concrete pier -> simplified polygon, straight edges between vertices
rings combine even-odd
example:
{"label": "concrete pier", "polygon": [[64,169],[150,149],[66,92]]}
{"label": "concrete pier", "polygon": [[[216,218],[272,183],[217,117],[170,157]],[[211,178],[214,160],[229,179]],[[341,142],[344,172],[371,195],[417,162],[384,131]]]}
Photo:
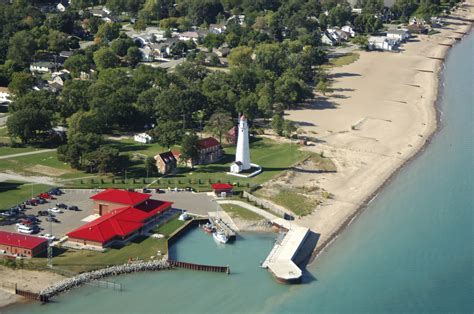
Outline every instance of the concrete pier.
{"label": "concrete pier", "polygon": [[288,231],[281,240],[276,242],[273,248],[261,266],[270,270],[270,271],[279,282],[288,283],[297,283],[301,281],[302,275],[302,271],[293,261],[293,259],[298,252],[309,233],[309,228],[301,227],[289,221],[279,218],[272,220],[272,224]]}
{"label": "concrete pier", "polygon": [[210,212],[208,213],[209,221],[215,225],[217,229],[223,231],[226,236],[231,240],[235,240],[237,227],[228,214],[223,211],[218,211],[220,212]]}

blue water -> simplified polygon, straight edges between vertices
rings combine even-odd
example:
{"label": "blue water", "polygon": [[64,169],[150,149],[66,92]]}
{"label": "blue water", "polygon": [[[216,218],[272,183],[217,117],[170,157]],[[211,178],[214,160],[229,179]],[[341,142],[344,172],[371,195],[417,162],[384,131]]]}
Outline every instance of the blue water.
{"label": "blue water", "polygon": [[474,221],[473,217],[474,191],[474,129],[473,125],[474,85],[474,37],[473,32],[450,52],[444,75],[445,86],[440,103],[442,114],[442,127],[424,153],[402,170],[398,175],[361,215],[315,263],[311,265],[302,285],[288,286],[277,284],[267,271],[257,267],[272,247],[274,235],[245,234],[232,245],[220,247],[207,235],[198,230],[191,232],[173,246],[171,254],[181,260],[213,264],[230,264],[232,275],[215,274],[186,271],[172,271],[134,275],[118,278],[127,290],[121,293],[90,287],[75,290],[57,299],[57,303],[45,305],[27,305],[12,309],[7,313],[107,313],[174,312],[186,313],[205,312],[317,313],[332,312],[348,313],[357,312],[375,313],[386,312],[449,312],[474,313]]}

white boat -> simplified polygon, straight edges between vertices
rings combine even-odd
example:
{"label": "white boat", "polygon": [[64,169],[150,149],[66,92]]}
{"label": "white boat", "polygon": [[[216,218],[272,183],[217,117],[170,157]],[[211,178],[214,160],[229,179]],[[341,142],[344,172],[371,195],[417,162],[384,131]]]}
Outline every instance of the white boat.
{"label": "white boat", "polygon": [[187,212],[183,212],[179,217],[178,219],[182,221],[185,221],[191,219],[190,215]]}
{"label": "white boat", "polygon": [[226,243],[228,242],[229,238],[221,231],[217,231],[213,233],[213,237],[216,242],[225,244]]}

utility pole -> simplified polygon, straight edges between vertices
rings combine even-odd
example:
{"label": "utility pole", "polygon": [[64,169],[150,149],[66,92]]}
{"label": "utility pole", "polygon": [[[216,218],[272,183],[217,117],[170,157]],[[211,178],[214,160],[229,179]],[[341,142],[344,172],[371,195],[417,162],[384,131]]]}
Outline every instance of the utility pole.
{"label": "utility pole", "polygon": [[49,233],[50,237],[48,240],[48,247],[47,251],[48,263],[48,267],[51,268],[53,267],[52,258],[53,258],[52,249],[52,245],[51,247],[52,241],[51,237],[52,235],[52,216],[50,211],[48,212],[49,224]]}

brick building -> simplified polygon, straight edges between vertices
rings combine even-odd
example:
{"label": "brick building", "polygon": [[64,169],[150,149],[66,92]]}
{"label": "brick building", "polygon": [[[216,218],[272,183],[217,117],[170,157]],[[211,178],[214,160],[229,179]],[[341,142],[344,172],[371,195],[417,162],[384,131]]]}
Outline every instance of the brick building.
{"label": "brick building", "polygon": [[48,240],[44,238],[35,236],[26,235],[10,232],[0,231],[0,255],[16,256],[20,256],[30,258],[37,256],[47,250],[48,244]]}

